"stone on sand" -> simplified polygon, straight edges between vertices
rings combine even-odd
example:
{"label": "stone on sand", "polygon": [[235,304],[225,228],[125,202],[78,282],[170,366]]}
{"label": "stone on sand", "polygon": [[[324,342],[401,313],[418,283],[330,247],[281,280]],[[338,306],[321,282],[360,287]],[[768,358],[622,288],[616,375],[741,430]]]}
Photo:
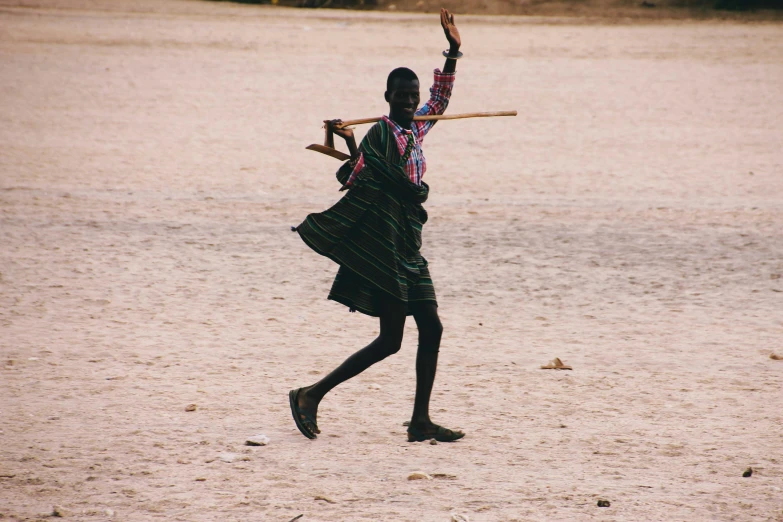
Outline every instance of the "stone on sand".
{"label": "stone on sand", "polygon": [[53,508],[51,515],[53,517],[67,517],[71,515],[72,513],[71,511],[61,506],[54,505]]}
{"label": "stone on sand", "polygon": [[246,445],[251,446],[264,446],[268,445],[270,441],[269,437],[264,434],[260,434],[250,437],[246,441]]}
{"label": "stone on sand", "polygon": [[218,456],[218,457],[220,461],[227,463],[231,463],[235,461],[238,455],[233,453],[223,453]]}

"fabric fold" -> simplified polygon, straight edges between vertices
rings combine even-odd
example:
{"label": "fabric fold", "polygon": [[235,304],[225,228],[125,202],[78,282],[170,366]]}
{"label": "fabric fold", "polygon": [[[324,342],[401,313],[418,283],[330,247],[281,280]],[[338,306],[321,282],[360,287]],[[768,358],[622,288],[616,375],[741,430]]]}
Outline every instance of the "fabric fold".
{"label": "fabric fold", "polygon": [[[370,299],[362,299],[362,303],[352,302],[351,295],[367,294],[376,289],[406,303],[413,299],[435,299],[433,289],[431,294],[412,289],[423,283],[432,286],[426,261],[420,254],[422,229],[428,215],[422,205],[427,199],[429,188],[426,184],[418,185],[410,181],[402,166],[386,160],[387,152],[384,148],[390,145],[386,126],[382,123],[373,127],[361,144],[365,165],[354,181],[353,185],[337,203],[325,211],[308,215],[296,229],[303,241],[316,252],[342,265],[334,286],[342,279],[342,297],[335,295],[334,288],[329,297],[369,315],[378,315]],[[343,182],[352,172],[347,163],[337,173],[338,181]],[[367,287],[345,291],[345,283]]]}

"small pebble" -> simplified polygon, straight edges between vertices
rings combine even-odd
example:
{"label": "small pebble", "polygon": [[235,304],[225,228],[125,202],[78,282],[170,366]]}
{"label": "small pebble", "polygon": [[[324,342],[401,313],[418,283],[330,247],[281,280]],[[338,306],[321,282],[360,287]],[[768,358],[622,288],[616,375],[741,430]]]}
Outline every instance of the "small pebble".
{"label": "small pebble", "polygon": [[66,517],[70,515],[70,511],[60,506],[54,506],[51,515],[53,517]]}
{"label": "small pebble", "polygon": [[600,507],[610,507],[610,502],[607,500],[601,499],[597,501],[597,506]]}
{"label": "small pebble", "polygon": [[188,412],[192,412],[197,410],[197,405],[195,404],[190,404],[185,407],[185,411]]}
{"label": "small pebble", "polygon": [[455,513],[451,514],[451,522],[469,522],[469,519],[467,515],[466,515]]}
{"label": "small pebble", "polygon": [[206,481],[206,478],[204,477],[198,477],[194,480],[197,481],[202,481],[200,482]]}
{"label": "small pebble", "polygon": [[331,504],[336,504],[336,501],[328,497],[320,495],[316,495],[313,500],[320,501],[324,501]]}
{"label": "small pebble", "polygon": [[432,477],[428,474],[424,472],[413,472],[408,476],[408,480],[432,480]]}
{"label": "small pebble", "polygon": [[430,445],[436,445],[439,443],[434,439],[433,438],[430,442]]}
{"label": "small pebble", "polygon": [[742,476],[746,478],[749,477],[751,477],[753,473],[753,471],[751,467],[749,467],[743,472]]}
{"label": "small pebble", "polygon": [[246,440],[246,445],[251,446],[264,446],[268,445],[270,441],[269,437],[264,434],[260,434],[250,437]]}
{"label": "small pebble", "polygon": [[237,455],[232,453],[223,453],[218,456],[219,460],[226,463],[232,463],[237,457]]}

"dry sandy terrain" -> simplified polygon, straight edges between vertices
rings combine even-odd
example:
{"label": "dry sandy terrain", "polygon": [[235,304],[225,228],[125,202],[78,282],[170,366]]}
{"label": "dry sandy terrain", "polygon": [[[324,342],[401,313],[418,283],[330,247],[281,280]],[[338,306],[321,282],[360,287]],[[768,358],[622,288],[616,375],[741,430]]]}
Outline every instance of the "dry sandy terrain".
{"label": "dry sandy terrain", "polygon": [[[376,322],[325,299],[337,266],[309,250],[288,227],[337,200],[336,160],[303,149],[322,138],[321,119],[382,115],[385,75],[396,65],[410,65],[427,84],[445,43],[436,16],[319,12],[182,1],[47,2],[0,0],[0,519],[36,520],[62,505],[69,520],[283,521],[303,513],[302,521],[448,521],[454,512],[473,522],[525,520],[783,520],[783,362],[769,357],[783,352],[783,25],[683,22],[647,25],[573,25],[561,20],[457,17],[465,45],[450,112],[517,109],[520,117],[440,123],[427,139],[430,197],[424,249],[437,286],[445,333],[434,397],[435,420],[469,433],[456,444],[408,444],[402,424],[412,407],[416,333],[411,320],[402,352],[334,391],[322,404],[319,440],[309,441],[296,430],[287,407],[287,390],[312,382],[376,335]],[[557,355],[575,369],[561,372],[538,369]],[[246,447],[245,439],[263,432],[272,440],[266,447]],[[434,480],[407,481],[413,471],[428,472]]]}

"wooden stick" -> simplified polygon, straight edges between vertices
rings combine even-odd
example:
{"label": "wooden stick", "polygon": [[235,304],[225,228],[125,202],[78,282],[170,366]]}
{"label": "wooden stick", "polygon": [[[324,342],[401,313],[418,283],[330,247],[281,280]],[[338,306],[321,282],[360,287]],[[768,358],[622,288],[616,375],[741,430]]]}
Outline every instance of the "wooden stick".
{"label": "wooden stick", "polygon": [[[485,117],[512,116],[517,116],[517,111],[512,111],[480,112],[449,115],[436,115],[414,116],[413,121],[419,121],[448,120]],[[371,123],[381,120],[380,116],[373,118],[368,118],[345,121],[335,128],[341,128],[352,125]]]}

